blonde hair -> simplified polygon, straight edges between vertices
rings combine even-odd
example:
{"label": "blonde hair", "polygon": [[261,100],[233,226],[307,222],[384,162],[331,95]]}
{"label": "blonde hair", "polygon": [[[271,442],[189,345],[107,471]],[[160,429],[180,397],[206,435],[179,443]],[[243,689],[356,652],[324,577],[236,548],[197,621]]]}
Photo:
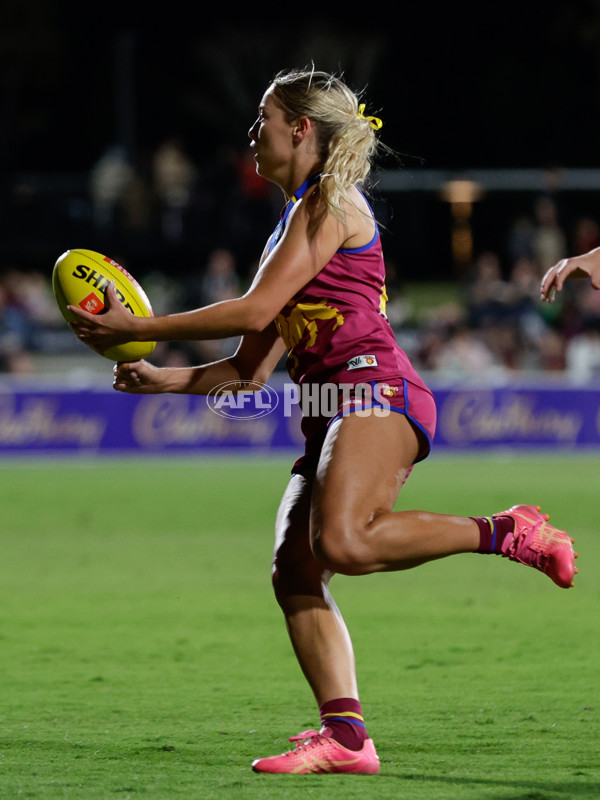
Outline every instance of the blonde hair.
{"label": "blonde hair", "polygon": [[272,81],[274,98],[290,122],[301,116],[306,116],[314,123],[322,168],[320,180],[321,197],[332,214],[343,218],[343,200],[349,202],[348,190],[354,185],[363,186],[372,166],[374,158],[380,146],[372,122],[359,111],[359,97],[339,78],[331,74],[310,69],[279,72]]}

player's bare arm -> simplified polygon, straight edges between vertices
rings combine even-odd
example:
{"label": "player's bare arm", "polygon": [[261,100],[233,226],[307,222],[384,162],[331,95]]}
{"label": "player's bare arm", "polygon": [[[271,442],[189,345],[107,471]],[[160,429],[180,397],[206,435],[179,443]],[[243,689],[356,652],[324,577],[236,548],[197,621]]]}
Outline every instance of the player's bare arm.
{"label": "player's bare arm", "polygon": [[164,316],[146,318],[134,317],[122,307],[111,285],[106,290],[106,314],[95,316],[75,307],[69,308],[82,321],[71,325],[77,336],[88,345],[100,351],[127,341],[168,341],[218,339],[259,332],[266,328],[290,299],[323,268],[337,250],[356,230],[356,214],[349,216],[350,223],[342,224],[330,214],[324,214],[314,193],[298,204],[290,216],[284,236],[261,265],[249,290],[241,297],[216,303],[196,310]]}
{"label": "player's bare arm", "polygon": [[239,383],[240,390],[248,391],[248,385],[265,383],[277,365],[284,351],[284,346],[273,323],[260,333],[248,334],[242,338],[237,350],[232,356],[204,365],[177,368],[157,367],[145,360],[134,362],[117,364],[114,368],[113,387],[118,391],[137,394],[176,393],[189,394],[208,394],[216,387],[224,383],[234,384]]}

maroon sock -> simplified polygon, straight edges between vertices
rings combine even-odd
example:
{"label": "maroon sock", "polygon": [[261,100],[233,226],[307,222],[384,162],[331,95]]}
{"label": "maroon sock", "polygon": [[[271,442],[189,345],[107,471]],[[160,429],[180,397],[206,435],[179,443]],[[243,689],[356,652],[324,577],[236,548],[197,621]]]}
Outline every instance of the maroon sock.
{"label": "maroon sock", "polygon": [[507,534],[514,532],[514,521],[512,517],[508,516],[497,516],[492,518],[482,517],[470,517],[477,523],[480,533],[480,545],[476,552],[485,554],[494,553],[500,553],[502,544]]}
{"label": "maroon sock", "polygon": [[331,737],[342,746],[352,750],[360,750],[368,737],[364,721],[360,702],[352,698],[342,698],[325,702],[319,709],[323,728],[331,729]]}

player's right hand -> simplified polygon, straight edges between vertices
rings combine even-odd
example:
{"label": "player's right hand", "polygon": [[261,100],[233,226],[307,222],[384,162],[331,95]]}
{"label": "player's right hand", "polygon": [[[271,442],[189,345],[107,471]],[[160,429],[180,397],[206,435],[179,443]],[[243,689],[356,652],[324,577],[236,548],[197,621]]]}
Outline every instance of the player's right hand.
{"label": "player's right hand", "polygon": [[552,303],[557,292],[562,291],[566,279],[579,278],[590,278],[592,287],[600,290],[600,247],[581,255],[563,259],[546,271],[541,281],[540,290],[541,299]]}

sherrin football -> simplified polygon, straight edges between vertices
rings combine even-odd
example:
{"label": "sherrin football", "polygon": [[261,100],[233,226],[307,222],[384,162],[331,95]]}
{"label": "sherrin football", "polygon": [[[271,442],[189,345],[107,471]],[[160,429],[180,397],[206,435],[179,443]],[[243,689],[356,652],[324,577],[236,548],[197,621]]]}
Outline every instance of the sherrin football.
{"label": "sherrin football", "polygon": [[[67,309],[67,305],[76,306],[92,314],[101,314],[104,309],[104,293],[109,282],[114,281],[116,293],[121,303],[135,316],[152,317],[153,313],[149,300],[141,286],[130,273],[112,259],[94,251],[83,249],[71,249],[62,254],[55,263],[52,278],[53,292],[61,312],[66,321],[70,322],[76,319],[75,315]],[[116,362],[137,360],[149,356],[155,348],[156,342],[132,342],[110,348],[101,354],[106,358]]]}

